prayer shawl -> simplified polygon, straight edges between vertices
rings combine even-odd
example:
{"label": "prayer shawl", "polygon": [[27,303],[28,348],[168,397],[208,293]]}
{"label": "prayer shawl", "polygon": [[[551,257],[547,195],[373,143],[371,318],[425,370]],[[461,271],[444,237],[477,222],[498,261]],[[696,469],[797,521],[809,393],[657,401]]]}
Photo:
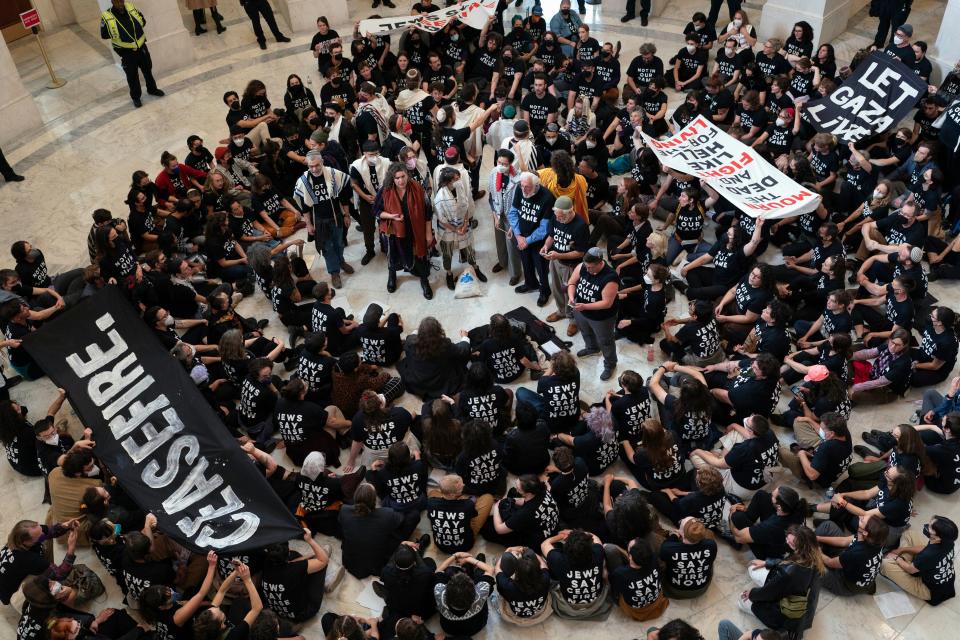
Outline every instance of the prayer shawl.
{"label": "prayer shawl", "polygon": [[[350,164],[351,169],[354,169],[361,178],[362,184],[356,186],[362,186],[368,195],[375,196],[383,184],[387,170],[391,164],[389,160],[381,156],[377,157],[377,162],[374,166],[374,171],[377,177],[377,184],[373,186],[370,168],[365,156],[362,156]],[[359,206],[359,196],[354,190],[353,201],[355,206]]]}
{"label": "prayer shawl", "polygon": [[328,135],[328,140],[336,140],[339,144],[340,138],[339,139],[341,124],[343,121],[343,115],[338,115],[335,122],[331,126]]}
{"label": "prayer shawl", "polygon": [[[413,148],[413,141],[406,135],[400,132],[391,132],[390,136],[394,137],[404,143],[405,146]],[[426,165],[426,157],[421,146],[417,160],[418,165],[422,164]]]}
{"label": "prayer shawl", "polygon": [[[385,220],[381,222],[381,232],[403,238],[407,236],[407,222],[413,235],[414,256],[418,258],[426,257],[428,251],[426,233],[426,208],[424,191],[416,181],[408,180],[405,196],[409,218],[405,220]],[[399,194],[395,186],[381,191],[381,196],[383,204],[382,211],[393,214],[403,215],[404,211],[401,205]]]}
{"label": "prayer shawl", "polygon": [[380,94],[376,94],[371,100],[361,105],[358,109],[357,116],[364,112],[370,113],[374,118],[377,124],[379,141],[382,146],[389,133],[389,129],[387,124],[390,117],[394,114],[394,110],[390,106],[384,97]]}
{"label": "prayer shawl", "polygon": [[463,193],[456,193],[457,189],[453,191],[447,186],[438,190],[434,200],[434,219],[437,224],[437,236],[440,241],[454,244],[457,250],[471,246],[472,242],[472,230],[468,225],[467,232],[463,235],[444,228],[442,224],[460,226],[464,220],[469,219],[471,206],[469,201],[465,199]]}
{"label": "prayer shawl", "polygon": [[573,182],[565,187],[560,187],[557,182],[557,178],[556,174],[552,168],[545,168],[538,171],[542,186],[548,190],[557,198],[564,196],[570,197],[573,202],[576,214],[582,218],[585,223],[589,224],[589,213],[587,204],[586,193],[587,190],[586,179],[581,175],[575,173]]}
{"label": "prayer shawl", "polygon": [[400,92],[395,101],[395,107],[397,111],[403,113],[412,106],[423,100],[431,95],[419,88],[413,90],[405,89]]}
{"label": "prayer shawl", "polygon": [[[331,201],[336,201],[341,192],[350,185],[350,179],[347,174],[332,168],[324,166],[322,170],[322,177],[325,183],[327,193]],[[312,187],[310,183],[310,171],[305,171],[296,182],[294,196],[305,209],[311,209],[320,203],[315,201]]]}
{"label": "prayer shawl", "polygon": [[[455,121],[454,128],[468,128],[473,121],[482,115],[484,112],[478,105],[469,105],[463,110],[458,112],[455,106]],[[481,129],[479,126],[464,143],[465,151],[479,160],[483,146]]]}

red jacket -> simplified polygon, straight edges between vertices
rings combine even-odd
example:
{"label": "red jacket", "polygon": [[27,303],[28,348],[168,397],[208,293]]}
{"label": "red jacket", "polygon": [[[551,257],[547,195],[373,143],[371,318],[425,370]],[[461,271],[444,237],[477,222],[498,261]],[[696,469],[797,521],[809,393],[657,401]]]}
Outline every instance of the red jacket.
{"label": "red jacket", "polygon": [[[185,197],[187,193],[179,194],[176,193],[176,187],[173,180],[166,170],[162,170],[157,176],[154,181],[157,188],[157,199],[161,202],[168,200],[172,196]],[[192,188],[189,179],[205,180],[207,173],[182,163],[178,163],[179,175],[184,188],[188,190]]]}

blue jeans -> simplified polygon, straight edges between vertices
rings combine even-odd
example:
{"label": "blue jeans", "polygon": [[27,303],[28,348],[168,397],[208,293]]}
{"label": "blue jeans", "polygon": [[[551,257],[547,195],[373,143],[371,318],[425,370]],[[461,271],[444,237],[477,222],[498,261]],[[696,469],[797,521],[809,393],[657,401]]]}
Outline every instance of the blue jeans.
{"label": "blue jeans", "polygon": [[718,626],[718,640],[739,640],[743,632],[734,624],[730,620],[722,619]]}
{"label": "blue jeans", "polygon": [[245,264],[236,264],[225,267],[220,267],[219,272],[219,276],[223,281],[232,283],[247,279],[251,275],[251,270],[249,266]]}
{"label": "blue jeans", "polygon": [[702,241],[696,242],[687,242],[681,243],[674,234],[669,238],[666,258],[668,266],[672,265],[674,261],[683,250],[687,250],[687,260],[691,261],[708,252],[713,245]]}
{"label": "blue jeans", "polygon": [[341,272],[341,264],[344,260],[343,256],[345,245],[345,241],[342,228],[338,227],[332,227],[325,242],[321,243],[317,240],[316,245],[317,251],[323,255],[327,272],[331,275]]}

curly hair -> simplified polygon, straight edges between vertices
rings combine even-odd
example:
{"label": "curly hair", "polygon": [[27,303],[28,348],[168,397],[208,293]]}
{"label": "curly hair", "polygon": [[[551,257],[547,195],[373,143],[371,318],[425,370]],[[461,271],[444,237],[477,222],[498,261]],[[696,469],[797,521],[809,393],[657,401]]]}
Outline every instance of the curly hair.
{"label": "curly hair", "polygon": [[415,346],[415,352],[418,357],[428,360],[442,357],[446,352],[446,348],[449,341],[439,321],[435,317],[429,316],[425,316],[421,321],[418,328]]}
{"label": "curly hair", "polygon": [[719,471],[715,467],[709,466],[705,466],[697,470],[695,478],[697,488],[706,496],[716,496],[725,493],[723,478]]}
{"label": "curly hair", "polygon": [[645,538],[653,529],[653,515],[649,505],[640,491],[630,490],[619,495],[613,505],[612,532],[620,541],[627,541],[636,538]]}
{"label": "curly hair", "polygon": [[565,382],[577,380],[579,376],[579,371],[574,357],[568,351],[560,351],[551,358],[551,363],[550,368],[553,374]]}
{"label": "curly hair", "polygon": [[569,153],[563,150],[559,150],[552,153],[550,161],[550,165],[556,175],[558,186],[565,188],[572,184],[576,176],[576,171],[573,159]]}

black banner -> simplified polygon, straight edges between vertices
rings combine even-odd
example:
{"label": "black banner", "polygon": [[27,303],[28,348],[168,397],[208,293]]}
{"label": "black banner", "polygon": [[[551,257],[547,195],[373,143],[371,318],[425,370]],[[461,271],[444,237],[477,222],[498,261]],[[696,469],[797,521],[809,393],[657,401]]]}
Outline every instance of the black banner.
{"label": "black banner", "polygon": [[214,413],[183,368],[164,348],[116,288],[111,285],[25,338],[24,346],[57,385],[67,390],[68,397],[84,424],[93,430],[96,455],[111,469],[124,489],[142,509],[155,514],[161,531],[193,551],[236,551],[254,549],[302,535],[302,529]]}
{"label": "black banner", "polygon": [[940,127],[939,139],[952,156],[956,156],[960,150],[960,100],[956,100],[947,108],[935,124]]}
{"label": "black banner", "polygon": [[847,80],[827,97],[807,103],[802,116],[819,131],[834,134],[844,144],[886,131],[902,120],[912,109],[927,89],[927,84],[913,71],[896,58],[878,50],[864,60]]}

